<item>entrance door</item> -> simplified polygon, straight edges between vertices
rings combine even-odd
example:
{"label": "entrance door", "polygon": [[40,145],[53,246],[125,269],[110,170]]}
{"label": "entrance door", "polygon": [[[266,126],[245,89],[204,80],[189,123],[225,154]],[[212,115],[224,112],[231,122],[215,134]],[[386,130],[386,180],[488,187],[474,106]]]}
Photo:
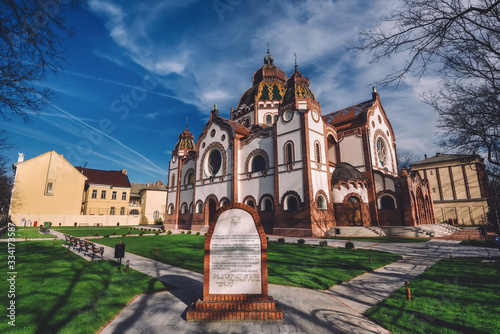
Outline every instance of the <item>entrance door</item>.
{"label": "entrance door", "polygon": [[356,197],[353,196],[348,199],[347,206],[347,218],[350,225],[356,226],[360,226],[362,225],[361,212],[361,205],[360,200]]}

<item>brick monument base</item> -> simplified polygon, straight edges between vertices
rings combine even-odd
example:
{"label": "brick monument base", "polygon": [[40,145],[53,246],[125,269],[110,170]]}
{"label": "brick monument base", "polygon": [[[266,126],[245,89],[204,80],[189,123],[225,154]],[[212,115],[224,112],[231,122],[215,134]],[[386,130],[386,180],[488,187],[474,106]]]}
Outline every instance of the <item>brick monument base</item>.
{"label": "brick monument base", "polygon": [[260,220],[255,210],[249,206],[239,203],[230,203],[219,209],[211,220],[205,241],[203,300],[199,300],[191,305],[188,310],[186,316],[187,321],[283,321],[283,312],[278,302],[268,295],[267,256],[267,240]]}

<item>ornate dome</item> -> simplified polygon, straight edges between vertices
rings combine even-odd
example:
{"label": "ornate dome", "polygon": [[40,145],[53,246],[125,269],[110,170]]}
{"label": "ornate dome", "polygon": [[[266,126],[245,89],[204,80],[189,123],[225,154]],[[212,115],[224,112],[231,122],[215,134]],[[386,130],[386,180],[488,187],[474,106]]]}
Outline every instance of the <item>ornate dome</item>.
{"label": "ornate dome", "polygon": [[363,174],[350,164],[343,162],[341,162],[336,164],[335,169],[332,175],[332,181],[343,180],[366,180],[366,178],[362,175]]}
{"label": "ornate dome", "polygon": [[315,101],[317,101],[314,94],[310,88],[309,89],[310,80],[298,71],[297,65],[296,64],[294,73],[289,77],[286,83],[287,90],[283,104],[287,104],[289,102],[294,98],[299,98],[303,99],[308,97]]}
{"label": "ornate dome", "polygon": [[176,145],[174,149],[174,151],[178,151],[179,153],[182,151],[194,151],[195,149],[194,137],[190,131],[188,129],[186,124],[186,129],[178,136],[179,140]]}
{"label": "ornate dome", "polygon": [[237,110],[240,110],[253,105],[256,99],[259,101],[282,100],[286,89],[285,87],[286,75],[284,71],[278,67],[274,65],[274,60],[268,50],[264,60],[264,65],[253,74],[252,79],[253,86],[244,93],[240,99]]}

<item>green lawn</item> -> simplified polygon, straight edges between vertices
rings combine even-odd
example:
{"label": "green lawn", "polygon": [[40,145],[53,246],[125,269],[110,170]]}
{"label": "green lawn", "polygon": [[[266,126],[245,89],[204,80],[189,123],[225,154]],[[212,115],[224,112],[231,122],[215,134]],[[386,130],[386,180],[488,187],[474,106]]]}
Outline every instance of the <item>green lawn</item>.
{"label": "green lawn", "polygon": [[[305,245],[299,246],[295,244],[280,244],[273,242],[268,242],[268,282],[272,284],[281,284],[316,289],[325,289],[401,259],[401,255],[362,249],[351,250]],[[134,237],[110,239],[102,239],[98,242],[112,247],[121,240],[126,244],[126,251],[197,272],[203,273],[204,236],[188,235],[163,235],[150,237]],[[369,265],[369,254],[371,254],[373,263]],[[159,252],[158,258],[154,257],[158,246]]]}
{"label": "green lawn", "polygon": [[500,258],[456,258],[452,261],[442,260],[410,283],[412,301],[407,301],[405,288],[400,289],[381,303],[368,311],[367,314],[370,318],[394,333],[482,333],[487,334],[500,332],[500,304],[498,300],[500,293]]}
{"label": "green lawn", "polygon": [[[54,229],[59,232],[71,235],[75,237],[85,237],[94,236],[98,233],[100,236],[109,235],[121,235],[125,233],[131,232],[131,234],[139,234],[141,231],[139,227],[135,227],[138,229],[129,229],[129,227],[113,227],[105,226],[101,227],[95,226],[91,226],[87,227],[55,227]],[[143,230],[147,233],[152,233],[148,230]]]}
{"label": "green lawn", "polygon": [[[54,236],[49,234],[43,234],[39,232],[39,227],[18,227],[15,232],[15,237],[18,238],[22,238],[24,239],[25,237],[30,238],[54,238]],[[9,231],[7,230],[0,235],[0,239],[5,239],[9,238]]]}
{"label": "green lawn", "polygon": [[[7,266],[7,243],[0,243],[0,252],[5,255],[0,257],[0,265],[4,277],[0,281],[0,304],[3,310],[3,318],[0,322],[0,333],[94,333],[109,321],[135,296],[140,294],[165,290],[165,286],[158,280],[133,270],[126,274],[122,271],[118,271],[115,263],[108,261],[87,261],[72,253],[68,257],[66,249],[60,246],[63,241],[57,241],[54,247],[51,241],[15,242],[15,270],[17,274],[15,281],[15,298],[9,298],[7,294],[9,288],[7,272],[11,271]],[[6,308],[11,300],[15,300],[16,311],[15,327],[9,326]]]}
{"label": "green lawn", "polygon": [[426,242],[431,240],[431,238],[422,238],[400,237],[347,237],[325,237],[325,239],[336,239],[343,240],[358,241],[362,241],[378,243],[403,243],[422,242]]}

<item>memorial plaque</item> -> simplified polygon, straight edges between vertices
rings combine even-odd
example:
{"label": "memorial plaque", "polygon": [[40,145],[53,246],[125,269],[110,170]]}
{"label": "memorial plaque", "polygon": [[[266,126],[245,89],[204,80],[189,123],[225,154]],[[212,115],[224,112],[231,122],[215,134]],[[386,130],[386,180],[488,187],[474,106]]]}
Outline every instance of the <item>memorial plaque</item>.
{"label": "memorial plaque", "polygon": [[279,321],[283,320],[283,313],[278,302],[268,295],[267,268],[267,240],[257,212],[251,207],[241,203],[230,203],[219,209],[211,221],[205,240],[203,299],[192,304],[188,309],[186,316],[187,321],[240,321],[244,320]]}
{"label": "memorial plaque", "polygon": [[239,209],[231,209],[221,214],[214,229],[210,244],[210,266],[209,289],[209,294],[261,294],[262,290],[261,286],[262,282],[261,257],[261,240],[252,215],[246,211]]}

